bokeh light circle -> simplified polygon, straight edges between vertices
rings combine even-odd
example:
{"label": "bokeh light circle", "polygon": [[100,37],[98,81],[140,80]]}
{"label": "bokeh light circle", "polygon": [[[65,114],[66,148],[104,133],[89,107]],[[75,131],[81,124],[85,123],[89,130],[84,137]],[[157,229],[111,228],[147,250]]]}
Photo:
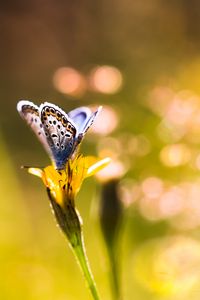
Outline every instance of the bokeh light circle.
{"label": "bokeh light circle", "polygon": [[105,66],[101,66],[97,67],[91,71],[90,78],[90,85],[92,90],[103,93],[108,94],[113,94],[119,91],[122,85],[123,81],[122,75],[120,71],[116,67],[104,65]]}
{"label": "bokeh light circle", "polygon": [[84,78],[82,74],[78,71],[73,68],[69,67],[61,67],[56,70],[53,76],[53,84],[56,89],[57,90],[62,93],[76,96],[80,96],[81,95],[85,92],[86,88],[86,83]]}

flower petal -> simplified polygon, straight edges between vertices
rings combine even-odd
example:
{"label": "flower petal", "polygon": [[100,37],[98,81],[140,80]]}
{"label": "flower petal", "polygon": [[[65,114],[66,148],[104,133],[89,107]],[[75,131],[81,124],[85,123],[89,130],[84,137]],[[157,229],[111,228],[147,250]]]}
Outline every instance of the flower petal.
{"label": "flower petal", "polygon": [[43,176],[43,172],[44,173],[42,169],[39,168],[29,167],[28,170],[29,173],[33,175],[38,176],[40,178],[44,177]]}
{"label": "flower petal", "polygon": [[43,182],[48,189],[55,200],[59,205],[63,206],[66,201],[70,199],[74,199],[74,198],[79,191],[83,181],[86,178],[93,175],[100,170],[110,163],[111,159],[109,158],[100,159],[93,156],[89,156],[85,157],[81,155],[76,155],[75,159],[67,161],[66,169],[61,170],[57,170],[52,166],[48,166],[43,169],[37,168],[28,168],[28,172],[42,179]]}
{"label": "flower petal", "polygon": [[97,157],[95,161],[92,162],[94,163],[90,165],[87,171],[86,177],[92,176],[93,175],[102,169],[106,166],[111,162],[111,159],[109,157],[102,159],[97,159]]}

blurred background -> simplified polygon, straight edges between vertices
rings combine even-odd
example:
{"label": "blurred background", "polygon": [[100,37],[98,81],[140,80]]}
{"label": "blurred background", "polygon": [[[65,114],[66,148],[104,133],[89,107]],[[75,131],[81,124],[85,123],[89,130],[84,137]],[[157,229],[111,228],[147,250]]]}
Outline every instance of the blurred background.
{"label": "blurred background", "polygon": [[[49,159],[34,135],[17,114],[16,105],[19,99],[28,99],[39,105],[43,101],[53,102],[67,111],[80,106],[92,106],[103,105],[103,111],[86,137],[82,146],[82,152],[86,155],[110,156],[113,162],[94,179],[89,179],[84,184],[77,198],[77,206],[83,219],[86,249],[102,299],[111,300],[112,295],[109,283],[109,257],[106,245],[107,237],[104,213],[110,211],[111,228],[116,216],[124,220],[118,223],[118,240],[113,247],[119,248],[116,261],[119,266],[118,277],[122,300],[158,299],[181,300],[188,299],[199,300],[200,284],[200,88],[200,1],[175,0],[91,1],[18,0],[0,4],[1,31],[1,45],[0,49],[1,65],[0,71],[1,85],[0,136],[1,172],[0,187],[1,191],[0,212],[0,258],[1,262],[0,285],[0,298],[6,300],[18,299],[35,300],[61,300],[92,299],[83,278],[64,237],[55,225],[44,186],[39,180],[20,169],[20,165],[43,166],[49,165]],[[116,195],[121,204],[116,211],[115,202]],[[115,181],[114,190],[108,186]],[[101,227],[99,219],[101,214]]]}

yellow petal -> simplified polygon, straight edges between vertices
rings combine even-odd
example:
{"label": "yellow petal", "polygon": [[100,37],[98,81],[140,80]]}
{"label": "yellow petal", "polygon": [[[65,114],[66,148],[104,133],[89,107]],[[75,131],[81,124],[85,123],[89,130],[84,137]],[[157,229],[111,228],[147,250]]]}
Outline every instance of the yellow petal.
{"label": "yellow petal", "polygon": [[43,169],[35,168],[28,168],[28,172],[41,178],[46,187],[51,191],[51,193],[55,199],[55,201],[61,205],[65,202],[67,198],[73,199],[80,189],[81,186],[84,179],[88,177],[93,175],[100,170],[110,163],[111,159],[109,158],[100,159],[92,156],[83,157],[82,155],[78,155],[75,159],[68,161],[66,165],[66,169],[60,170],[59,171],[54,168],[54,166],[48,166]]}
{"label": "yellow petal", "polygon": [[42,178],[44,183],[50,190],[56,202],[62,206],[63,204],[64,195],[64,191],[63,187],[67,181],[67,175],[65,171],[63,170],[62,170],[58,172],[53,166],[49,166],[44,169],[43,176]]}
{"label": "yellow petal", "polygon": [[[93,162],[88,168],[87,172],[86,177],[92,176],[93,175],[102,169],[106,166],[111,162],[111,159],[108,157],[103,159],[97,159],[96,157],[95,162],[93,159]],[[89,156],[88,158],[90,158]]]}
{"label": "yellow petal", "polygon": [[[85,159],[86,158],[81,155],[74,161],[72,162],[71,163],[70,167],[72,171],[72,180],[71,182],[72,188],[74,195],[77,194],[81,186],[83,181],[86,176],[87,170],[87,163]],[[70,161],[69,162],[70,164]]]}
{"label": "yellow petal", "polygon": [[42,178],[43,174],[43,170],[39,168],[35,168],[31,167],[29,169],[28,167],[28,172],[33,175],[38,176],[40,178]]}

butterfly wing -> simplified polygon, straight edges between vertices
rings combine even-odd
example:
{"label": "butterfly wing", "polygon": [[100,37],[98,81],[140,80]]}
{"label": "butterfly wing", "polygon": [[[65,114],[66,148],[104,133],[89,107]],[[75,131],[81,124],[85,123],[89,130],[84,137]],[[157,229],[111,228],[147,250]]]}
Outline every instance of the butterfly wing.
{"label": "butterfly wing", "polygon": [[92,112],[89,108],[85,107],[80,107],[68,113],[69,117],[73,120],[77,127],[77,135],[81,134],[84,135],[93,123],[98,113],[101,111],[102,107],[100,106],[93,114]]}
{"label": "butterfly wing", "polygon": [[22,100],[17,104],[17,109],[21,116],[28,124],[37,136],[40,141],[43,145],[51,159],[57,169],[63,169],[67,161],[72,155],[82,140],[85,134],[90,127],[93,123],[97,115],[101,109],[101,106],[93,114],[89,108],[83,107],[78,108],[72,111],[67,115],[64,111],[55,105],[50,103],[46,102],[40,105],[40,107],[29,101]]}
{"label": "butterfly wing", "polygon": [[96,118],[102,109],[102,106],[99,106],[97,110],[93,113],[92,112],[88,120],[87,121],[86,123],[85,121],[84,127],[83,127],[81,132],[80,133],[84,135],[85,135],[85,134],[92,125],[94,122]]}
{"label": "butterfly wing", "polygon": [[69,116],[73,121],[76,125],[79,133],[80,132],[81,132],[84,127],[86,123],[89,119],[91,115],[91,110],[89,108],[85,107],[80,107],[73,110],[68,113]]}
{"label": "butterfly wing", "polygon": [[53,160],[55,164],[57,169],[61,169],[65,167],[66,162],[70,157],[73,153],[76,134],[77,131],[75,123],[69,117],[65,112],[55,105],[47,102],[40,105],[39,112],[40,117],[43,127],[46,139],[52,154]]}
{"label": "butterfly wing", "polygon": [[39,114],[39,107],[33,103],[29,101],[25,100],[20,100],[17,105],[17,109],[20,115],[27,123],[31,128],[36,135],[50,157],[51,157],[51,152],[48,145],[43,127]]}

